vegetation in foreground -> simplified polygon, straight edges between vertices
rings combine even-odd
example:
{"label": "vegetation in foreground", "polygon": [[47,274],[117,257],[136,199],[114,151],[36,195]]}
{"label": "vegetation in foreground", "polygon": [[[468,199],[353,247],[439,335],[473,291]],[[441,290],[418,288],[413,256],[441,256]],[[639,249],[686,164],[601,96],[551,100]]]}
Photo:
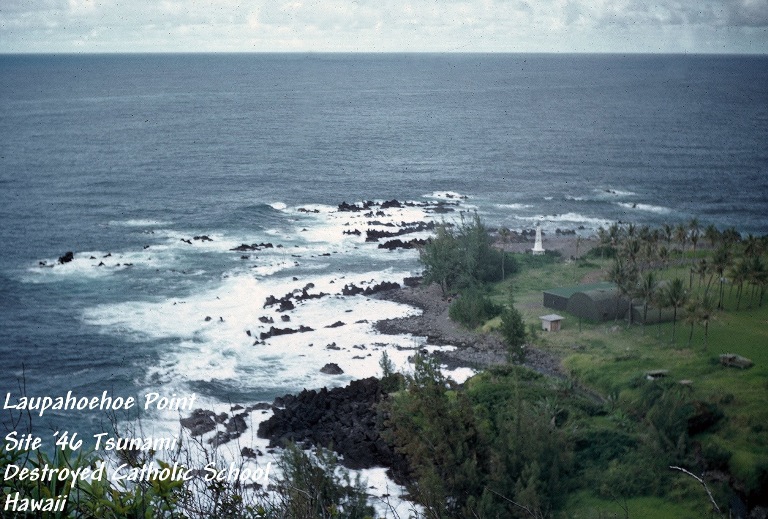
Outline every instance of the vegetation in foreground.
{"label": "vegetation in foreground", "polygon": [[[526,341],[560,356],[569,375],[558,380],[511,363],[482,372],[460,387],[448,383],[431,358],[416,356],[414,373],[397,386],[381,408],[389,441],[409,460],[410,476],[406,484],[412,498],[423,507],[423,516],[433,518],[719,517],[743,515],[758,506],[768,506],[768,409],[763,405],[768,392],[768,305],[763,304],[766,282],[764,272],[765,239],[741,239],[736,232],[701,231],[692,223],[681,231],[614,226],[601,234],[602,243],[587,259],[566,263],[553,256],[508,255],[495,250],[484,224],[476,217],[455,228],[444,226],[422,252],[426,279],[440,284],[446,294],[458,294],[450,313],[455,320],[478,330],[498,329],[508,342],[511,360],[523,360]],[[308,453],[289,446],[282,463],[282,476],[269,494],[237,485],[155,480],[128,486],[109,482],[44,484],[14,479],[3,481],[3,495],[18,491],[34,498],[70,493],[75,496],[64,510],[43,517],[101,517],[361,518],[371,516],[362,484],[340,468],[334,455],[323,449]],[[593,279],[596,272],[614,280],[630,303],[671,310],[673,321],[651,326],[626,322],[590,323],[568,318],[563,330],[555,334],[534,333],[541,308],[541,289]],[[96,462],[93,456],[60,451],[48,459],[44,453],[3,452],[0,464],[86,466]],[[727,352],[744,355],[756,364],[742,371],[720,365],[718,354]],[[649,381],[647,372],[664,369],[666,376]],[[393,367],[384,357],[381,367],[388,376]],[[702,235],[711,242],[705,251],[700,246]]]}
{"label": "vegetation in foreground", "polygon": [[[565,327],[560,333],[529,333],[529,342],[562,358],[568,377],[559,383],[592,405],[575,402],[553,380],[540,386],[538,395],[525,394],[521,403],[500,395],[521,383],[500,378],[491,370],[473,378],[459,391],[471,404],[475,416],[490,416],[498,423],[506,412],[509,420],[502,428],[478,429],[486,434],[484,448],[492,460],[503,454],[492,449],[503,430],[523,418],[508,408],[558,409],[562,414],[550,423],[559,436],[548,447],[564,454],[570,464],[559,464],[559,489],[567,494],[566,500],[551,499],[546,491],[552,476],[539,475],[536,500],[523,490],[524,473],[505,467],[506,485],[488,470],[482,499],[484,504],[497,500],[490,508],[456,499],[468,509],[439,512],[436,516],[527,517],[642,517],[651,509],[654,516],[687,517],[727,514],[739,516],[758,506],[768,506],[768,430],[768,411],[763,404],[768,393],[768,328],[768,309],[764,304],[766,238],[742,237],[732,229],[721,232],[711,226],[703,231],[695,220],[685,225],[658,228],[615,225],[600,232],[601,245],[580,261],[562,262],[551,256],[515,255],[516,273],[502,282],[453,287],[460,302],[468,293],[473,305],[454,305],[456,315],[476,308],[516,309],[532,332],[538,327],[543,289],[605,279],[614,281],[628,304],[637,306],[642,316],[661,310],[670,315],[670,322],[652,325],[634,324],[632,320],[592,323],[566,316]],[[469,317],[458,315],[454,320],[477,330],[505,330],[504,320],[471,310]],[[742,371],[719,363],[720,353],[735,353],[753,360],[756,366]],[[477,388],[492,389],[501,406],[492,411],[472,397]],[[648,371],[667,375],[650,381]],[[516,298],[514,307],[508,303],[512,292]]]}

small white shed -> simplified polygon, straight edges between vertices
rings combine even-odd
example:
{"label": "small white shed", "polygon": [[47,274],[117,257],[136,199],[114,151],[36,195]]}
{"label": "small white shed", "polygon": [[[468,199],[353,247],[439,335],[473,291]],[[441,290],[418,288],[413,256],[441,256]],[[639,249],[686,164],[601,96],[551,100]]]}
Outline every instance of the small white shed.
{"label": "small white shed", "polygon": [[554,332],[559,331],[561,327],[561,323],[564,317],[556,314],[548,314],[540,317],[542,324],[542,330]]}

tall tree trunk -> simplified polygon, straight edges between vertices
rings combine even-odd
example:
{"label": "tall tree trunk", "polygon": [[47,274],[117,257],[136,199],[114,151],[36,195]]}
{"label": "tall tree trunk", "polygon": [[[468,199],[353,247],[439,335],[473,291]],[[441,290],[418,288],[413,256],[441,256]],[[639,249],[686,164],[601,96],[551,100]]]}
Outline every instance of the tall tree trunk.
{"label": "tall tree trunk", "polygon": [[692,322],[690,326],[690,331],[688,341],[688,347],[692,346],[691,345],[695,322]]}
{"label": "tall tree trunk", "polygon": [[677,306],[674,306],[673,319],[672,342],[673,344],[675,341],[676,321],[677,310]]}
{"label": "tall tree trunk", "polygon": [[709,320],[706,320],[705,323],[704,345],[704,351],[706,352],[708,348],[708,332]]}
{"label": "tall tree trunk", "polygon": [[661,333],[662,313],[662,309],[660,305],[658,308],[657,334],[657,338],[661,338]]}

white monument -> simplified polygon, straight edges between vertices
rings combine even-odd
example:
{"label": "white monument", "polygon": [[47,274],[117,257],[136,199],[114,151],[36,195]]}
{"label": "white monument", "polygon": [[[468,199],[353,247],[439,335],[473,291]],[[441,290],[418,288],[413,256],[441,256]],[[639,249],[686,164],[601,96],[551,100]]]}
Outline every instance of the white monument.
{"label": "white monument", "polygon": [[545,250],[542,243],[542,233],[540,224],[537,224],[536,229],[535,244],[532,250],[533,255],[545,255]]}

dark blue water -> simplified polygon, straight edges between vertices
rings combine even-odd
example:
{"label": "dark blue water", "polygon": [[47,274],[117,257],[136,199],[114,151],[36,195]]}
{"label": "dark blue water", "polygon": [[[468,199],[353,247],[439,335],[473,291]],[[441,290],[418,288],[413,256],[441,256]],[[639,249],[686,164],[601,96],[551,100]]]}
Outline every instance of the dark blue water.
{"label": "dark blue water", "polygon": [[[491,223],[521,229],[544,217],[545,225],[593,230],[604,221],[627,220],[654,224],[691,220],[763,235],[768,229],[768,57],[691,56],[443,55],[87,55],[83,56],[0,56],[0,357],[0,394],[16,389],[23,364],[28,394],[60,393],[62,389],[132,391],[166,382],[162,374],[147,378],[147,368],[165,364],[167,378],[184,376],[166,353],[189,343],[205,344],[198,332],[171,331],[146,338],[113,316],[123,312],[138,319],[167,308],[143,306],[217,290],[229,276],[247,272],[226,249],[184,249],[179,238],[212,232],[235,243],[278,237],[291,246],[305,246],[296,233],[325,224],[301,216],[294,209],[306,205],[394,198],[424,201],[424,195],[448,191],[468,196],[467,209],[475,208]],[[309,262],[264,277],[265,282],[291,278],[304,266],[324,273],[417,267],[414,258],[353,254],[329,264]],[[259,367],[241,363],[228,377],[192,378],[184,382],[222,400],[229,391],[245,398],[263,396],[258,387],[241,383]],[[94,264],[109,252],[139,264],[104,274]],[[76,267],[40,269],[68,250],[90,253]]]}

